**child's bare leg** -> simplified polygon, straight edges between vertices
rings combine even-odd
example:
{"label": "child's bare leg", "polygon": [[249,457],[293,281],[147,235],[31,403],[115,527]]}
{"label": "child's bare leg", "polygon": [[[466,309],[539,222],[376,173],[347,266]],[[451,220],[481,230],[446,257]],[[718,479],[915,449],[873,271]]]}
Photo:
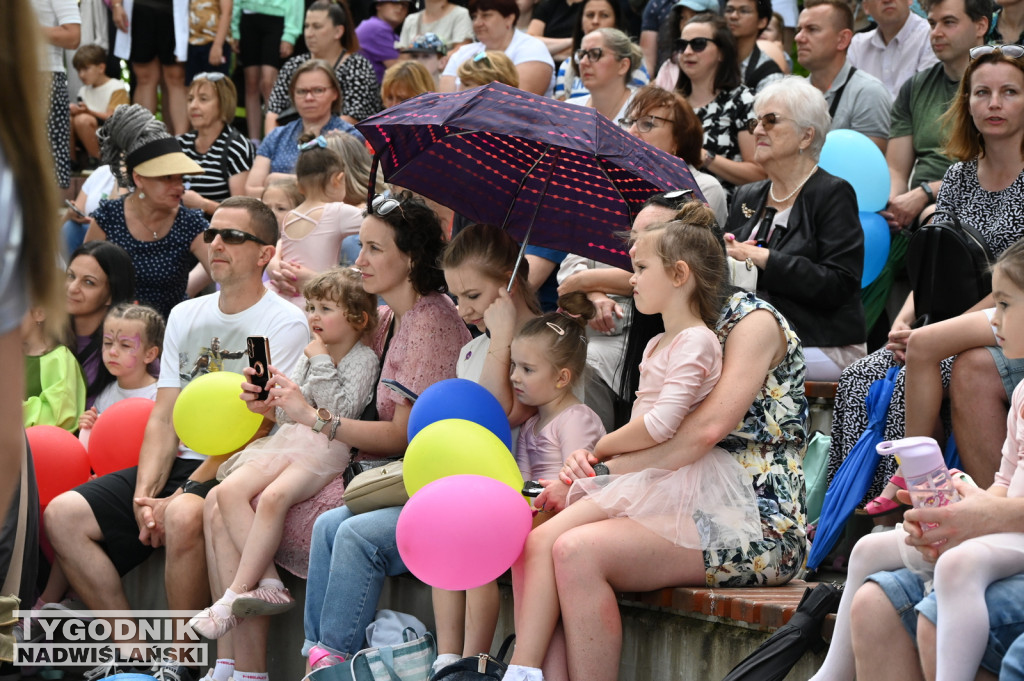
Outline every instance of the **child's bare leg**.
{"label": "child's bare leg", "polygon": [[[941,424],[938,417],[944,395],[939,364],[942,360],[968,349],[992,344],[994,339],[990,322],[985,312],[974,312],[915,330],[908,339],[906,354],[905,400],[906,423],[905,436],[929,436],[941,441]],[[880,496],[890,499],[896,499],[897,487],[889,482]]]}
{"label": "child's bare leg", "polygon": [[606,511],[585,499],[570,506],[531,532],[528,537],[522,559],[522,603],[517,605],[516,632],[516,645],[511,664],[523,667],[540,668],[542,664],[554,630],[560,616],[559,598],[555,582],[552,548],[556,540],[565,532],[575,527],[607,519]]}
{"label": "child's bare leg", "polygon": [[1024,551],[1024,535],[1013,533],[1002,533],[969,540],[942,553],[936,563],[934,583],[939,614],[936,637],[936,681],[974,680],[987,644],[989,629],[989,615],[984,592],[994,582],[1020,572]]}
{"label": "child's bare leg", "polygon": [[870,574],[884,570],[892,570],[904,567],[899,545],[904,541],[906,534],[900,527],[895,530],[878,534],[867,534],[856,543],[851,553],[846,584],[839,606],[833,636],[825,661],[811,681],[852,681],[854,677],[854,658],[851,635],[850,608],[856,592]]}
{"label": "child's bare leg", "polygon": [[273,566],[273,557],[280,545],[285,517],[290,507],[315,495],[337,475],[332,473],[318,474],[293,463],[265,488],[260,498],[250,532],[241,554],[241,558],[234,580],[229,588],[239,593],[254,587],[263,576],[277,577],[277,573]]}
{"label": "child's bare leg", "polygon": [[228,535],[240,554],[243,550],[250,533],[256,512],[251,507],[251,499],[270,485],[278,474],[267,474],[254,465],[243,465],[228,476],[218,487],[218,504]]}
{"label": "child's bare leg", "polygon": [[466,626],[466,591],[450,591],[433,587],[432,592],[432,600],[436,631],[438,656],[433,665],[432,674],[461,659],[464,646],[464,637]]}
{"label": "child's bare leg", "polygon": [[490,652],[500,608],[500,593],[496,582],[492,582],[466,592],[465,629],[465,641],[462,653],[463,657]]}

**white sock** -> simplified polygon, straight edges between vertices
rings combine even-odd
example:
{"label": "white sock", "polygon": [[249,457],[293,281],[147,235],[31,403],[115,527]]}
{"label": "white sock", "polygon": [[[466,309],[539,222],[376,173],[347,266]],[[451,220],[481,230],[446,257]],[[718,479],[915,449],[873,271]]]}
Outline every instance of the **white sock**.
{"label": "white sock", "polygon": [[236,681],[268,681],[269,677],[267,672],[236,672],[235,677]]}
{"label": "white sock", "polygon": [[825,661],[811,681],[853,681],[855,675],[854,660],[851,638],[850,607],[855,593],[869,575],[882,570],[894,570],[904,566],[899,547],[907,534],[901,528],[890,532],[866,535],[858,541],[851,552],[846,583],[837,613],[834,632]]}
{"label": "white sock", "polygon": [[517,665],[509,665],[503,677],[504,681],[544,681],[542,670],[538,668],[528,667]]}
{"label": "white sock", "polygon": [[439,654],[432,666],[431,675],[435,674],[445,667],[458,661],[462,658],[459,655],[451,653]]}
{"label": "white sock", "polygon": [[233,675],[235,663],[233,659],[218,659],[216,662],[212,677],[213,681],[228,681]]}
{"label": "white sock", "polygon": [[220,617],[225,618],[229,617],[232,613],[232,603],[240,595],[228,588],[225,592],[223,596],[210,607],[214,613]]}
{"label": "white sock", "polygon": [[283,591],[285,587],[282,581],[278,579],[266,578],[260,580],[258,584],[259,587],[266,587],[275,589]]}

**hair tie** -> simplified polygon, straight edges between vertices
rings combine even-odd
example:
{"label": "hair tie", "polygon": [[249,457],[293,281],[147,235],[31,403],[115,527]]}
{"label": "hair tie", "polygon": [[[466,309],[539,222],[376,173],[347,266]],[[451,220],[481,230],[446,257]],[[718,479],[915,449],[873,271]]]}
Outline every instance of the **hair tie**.
{"label": "hair tie", "polygon": [[298,148],[301,153],[318,147],[321,148],[327,148],[327,141],[323,135],[320,135],[313,139],[307,142],[298,144]]}
{"label": "hair tie", "polygon": [[582,315],[580,314],[573,314],[564,309],[565,308],[558,307],[556,312],[562,315],[571,319],[580,319]]}

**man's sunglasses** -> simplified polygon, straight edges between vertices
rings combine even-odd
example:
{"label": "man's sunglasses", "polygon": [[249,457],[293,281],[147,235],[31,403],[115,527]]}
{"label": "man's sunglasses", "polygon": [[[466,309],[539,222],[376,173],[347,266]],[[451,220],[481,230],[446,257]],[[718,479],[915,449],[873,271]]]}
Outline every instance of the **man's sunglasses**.
{"label": "man's sunglasses", "polygon": [[236,229],[222,229],[208,228],[203,233],[204,242],[208,244],[212,243],[217,236],[220,236],[223,242],[230,245],[239,245],[248,240],[264,246],[271,245],[252,234]]}

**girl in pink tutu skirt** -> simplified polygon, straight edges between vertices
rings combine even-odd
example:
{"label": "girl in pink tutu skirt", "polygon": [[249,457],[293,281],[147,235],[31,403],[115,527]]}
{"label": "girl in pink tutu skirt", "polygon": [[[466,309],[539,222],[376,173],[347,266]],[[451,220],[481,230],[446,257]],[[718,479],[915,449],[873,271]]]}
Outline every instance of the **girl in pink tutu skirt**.
{"label": "girl in pink tutu skirt", "polygon": [[[516,623],[517,646],[505,678],[510,681],[542,681],[541,665],[560,613],[551,550],[557,537],[572,528],[613,518],[628,518],[678,546],[705,551],[742,547],[763,536],[750,476],[734,457],[716,447],[694,463],[672,471],[652,469],[616,476],[602,475],[601,463],[595,466],[596,477],[576,481],[569,494],[570,506],[530,534],[516,573],[522,594]],[[647,449],[672,437],[686,416],[704,399],[719,379],[722,363],[721,345],[711,328],[719,314],[725,267],[723,245],[713,229],[715,215],[701,202],[687,203],[672,222],[653,225],[634,235],[631,252],[634,274],[631,280],[636,308],[647,314],[661,314],[666,331],[651,340],[644,351],[639,388],[629,424],[600,438],[593,451],[602,460],[621,453]]]}
{"label": "girl in pink tutu skirt", "polygon": [[[219,638],[236,626],[239,617],[276,614],[292,607],[295,602],[281,581],[272,560],[282,536],[285,515],[290,507],[315,495],[348,466],[351,447],[335,437],[338,418],[357,419],[373,397],[378,371],[377,355],[363,341],[377,326],[376,296],[365,292],[358,272],[348,268],[334,268],[314,277],[304,288],[307,316],[313,336],[290,381],[270,366],[269,396],[265,401],[249,400],[250,409],[279,423],[278,431],[249,445],[222,466],[218,478],[227,475],[218,491],[224,522],[242,556],[234,580],[219,600],[188,621],[195,631],[208,638]],[[254,514],[249,501],[262,491]],[[245,392],[260,393],[256,385],[245,383]]]}

